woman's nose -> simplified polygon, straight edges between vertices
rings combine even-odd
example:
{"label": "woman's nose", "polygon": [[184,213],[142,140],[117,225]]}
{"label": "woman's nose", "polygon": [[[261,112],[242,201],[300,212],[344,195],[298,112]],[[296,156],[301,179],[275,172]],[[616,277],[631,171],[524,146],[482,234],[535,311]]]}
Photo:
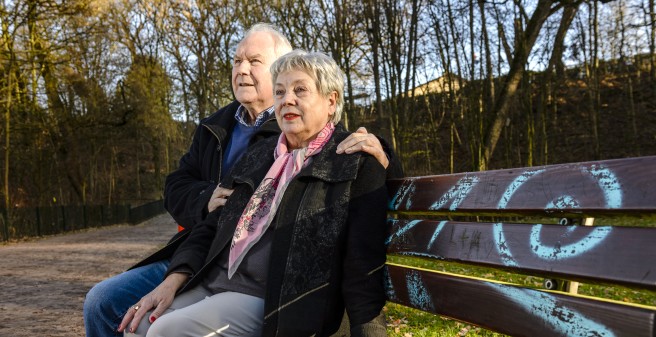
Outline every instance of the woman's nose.
{"label": "woman's nose", "polygon": [[293,93],[288,91],[288,92],[283,95],[282,100],[283,105],[291,105],[295,102],[294,101]]}

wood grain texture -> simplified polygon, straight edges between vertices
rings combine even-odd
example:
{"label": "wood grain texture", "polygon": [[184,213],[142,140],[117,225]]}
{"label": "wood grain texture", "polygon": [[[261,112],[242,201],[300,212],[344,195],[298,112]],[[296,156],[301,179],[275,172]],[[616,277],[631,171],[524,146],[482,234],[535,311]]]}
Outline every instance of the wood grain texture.
{"label": "wood grain texture", "polygon": [[[413,177],[387,181],[390,198],[388,253],[430,258],[495,268],[516,273],[594,283],[598,282],[656,291],[656,227],[614,227],[615,217],[628,216],[647,218],[643,223],[656,222],[656,156],[423,177]],[[656,308],[526,288],[458,275],[439,273],[395,265],[388,265],[387,295],[391,301],[456,319],[514,336],[655,337]],[[607,217],[605,226],[554,225],[562,217]],[[551,224],[537,223],[536,217]],[[507,216],[512,216],[514,223],[510,223]]]}
{"label": "wood grain texture", "polygon": [[649,309],[561,294],[552,293],[497,283],[422,270],[390,265],[386,267],[388,273],[387,286],[389,299],[393,302],[478,325],[496,331],[514,336],[541,337],[587,337],[591,336],[616,337],[654,337],[656,313]]}
{"label": "wood grain texture", "polygon": [[596,227],[529,224],[475,223],[446,221],[398,220],[390,219],[388,223],[391,230],[388,244],[388,252],[412,256],[419,256],[496,267],[521,273],[527,273],[549,277],[559,277],[581,281],[608,282],[648,289],[656,290],[656,228],[644,228],[601,226]]}
{"label": "wood grain texture", "polygon": [[542,166],[529,168],[496,170],[491,171],[420,177],[390,180],[388,186],[390,193],[390,211],[429,211],[453,214],[541,214],[584,215],[592,216],[602,214],[629,214],[642,215],[646,213],[656,214],[656,156],[579,163]]}

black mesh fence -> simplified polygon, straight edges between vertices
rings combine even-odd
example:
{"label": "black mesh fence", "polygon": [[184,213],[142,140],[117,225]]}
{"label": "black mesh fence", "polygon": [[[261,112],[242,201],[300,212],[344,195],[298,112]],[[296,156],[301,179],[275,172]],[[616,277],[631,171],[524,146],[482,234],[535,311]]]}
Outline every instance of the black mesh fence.
{"label": "black mesh fence", "polygon": [[[62,208],[60,207],[38,207],[36,208],[28,208],[22,209],[27,213],[34,213],[36,216],[36,236],[45,235],[50,235],[60,233],[65,230],[65,225]],[[24,223],[19,219],[12,217],[9,222],[13,228],[25,227]],[[21,235],[12,236],[12,238],[19,238],[25,236],[34,236],[34,231],[24,233]],[[12,215],[15,213],[12,210]]]}
{"label": "black mesh fence", "polygon": [[25,208],[0,209],[0,241],[30,237],[56,234],[74,230],[124,223],[137,224],[165,212],[162,199],[132,208],[128,205],[98,205],[64,206]]}
{"label": "black mesh fence", "polygon": [[129,217],[130,223],[134,224],[142,222],[156,215],[160,214],[164,212],[164,205],[163,200],[159,200],[144,204],[140,206],[132,208],[129,208]]}

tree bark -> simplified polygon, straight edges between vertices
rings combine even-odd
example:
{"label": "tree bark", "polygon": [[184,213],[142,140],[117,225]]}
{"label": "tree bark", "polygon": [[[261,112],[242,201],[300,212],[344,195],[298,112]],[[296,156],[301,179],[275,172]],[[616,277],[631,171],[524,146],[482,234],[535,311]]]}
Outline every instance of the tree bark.
{"label": "tree bark", "polygon": [[556,79],[560,79],[564,78],[565,74],[562,58],[565,48],[565,37],[578,10],[579,3],[572,3],[564,6],[562,17],[554,39],[553,48],[545,74],[543,83],[545,87],[542,95],[543,99],[538,108],[541,118],[541,144],[540,148],[541,156],[540,164],[545,165],[549,163],[549,146],[547,130],[548,116],[548,107],[553,107],[555,113],[557,102],[554,89],[557,85],[554,80],[554,72],[556,75]]}
{"label": "tree bark", "polygon": [[494,120],[487,130],[484,144],[483,159],[479,166],[479,170],[485,170],[489,167],[490,161],[495,150],[505,124],[510,114],[509,106],[516,93],[518,86],[525,71],[525,65],[542,26],[551,13],[551,5],[555,2],[550,0],[540,0],[522,35],[518,40],[518,44],[515,48],[512,63],[506,81],[501,89],[493,110]]}

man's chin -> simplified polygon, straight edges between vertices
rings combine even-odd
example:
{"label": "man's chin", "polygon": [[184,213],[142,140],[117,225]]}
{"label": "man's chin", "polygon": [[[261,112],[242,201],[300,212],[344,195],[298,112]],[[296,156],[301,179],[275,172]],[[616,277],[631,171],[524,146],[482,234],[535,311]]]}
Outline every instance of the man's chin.
{"label": "man's chin", "polygon": [[256,91],[251,87],[252,88],[240,88],[235,94],[238,100],[246,102],[250,102],[255,101],[258,97],[258,95]]}

